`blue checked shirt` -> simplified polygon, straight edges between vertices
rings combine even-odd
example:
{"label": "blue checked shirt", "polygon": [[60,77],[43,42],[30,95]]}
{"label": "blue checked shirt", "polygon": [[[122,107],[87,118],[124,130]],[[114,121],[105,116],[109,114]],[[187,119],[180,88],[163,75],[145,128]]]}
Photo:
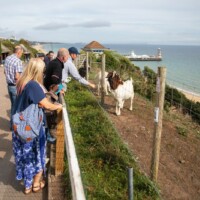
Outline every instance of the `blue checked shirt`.
{"label": "blue checked shirt", "polygon": [[8,84],[16,84],[16,82],[15,77],[16,73],[22,73],[23,69],[22,61],[15,55],[17,54],[13,54],[9,56],[8,56],[5,61],[4,68],[5,70],[6,80]]}

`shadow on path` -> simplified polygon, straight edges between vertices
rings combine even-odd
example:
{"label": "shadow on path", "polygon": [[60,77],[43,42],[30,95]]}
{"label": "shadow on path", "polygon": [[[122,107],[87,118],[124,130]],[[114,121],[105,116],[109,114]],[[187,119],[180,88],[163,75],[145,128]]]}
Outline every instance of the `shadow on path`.
{"label": "shadow on path", "polygon": [[[0,123],[1,121],[0,126],[0,130],[7,131],[5,132],[10,132],[10,121],[9,120],[2,117],[0,117]],[[1,138],[2,136],[3,135],[0,136]]]}
{"label": "shadow on path", "polygon": [[6,111],[8,117],[10,118],[10,109]]}
{"label": "shadow on path", "polygon": [[0,171],[1,169],[0,178],[0,183],[3,183],[3,185],[8,185],[12,186],[15,190],[20,191],[24,190],[23,189],[23,185],[18,182],[15,178],[15,168],[14,159],[12,151],[12,141],[5,138],[11,133],[4,133],[0,135],[0,151],[1,155],[0,160]]}
{"label": "shadow on path", "polygon": [[9,102],[10,100],[9,95],[7,93],[5,96],[8,100],[9,98]]}

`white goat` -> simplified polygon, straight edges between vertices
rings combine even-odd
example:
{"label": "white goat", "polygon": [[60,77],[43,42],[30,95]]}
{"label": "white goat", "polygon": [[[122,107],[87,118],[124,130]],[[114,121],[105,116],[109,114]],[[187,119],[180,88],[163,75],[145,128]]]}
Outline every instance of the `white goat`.
{"label": "white goat", "polygon": [[[97,91],[98,97],[100,94],[100,90],[101,86],[102,82],[101,84],[102,78],[101,71],[99,71],[95,78],[96,79],[97,87]],[[109,73],[105,71],[105,92],[107,96],[108,94],[108,90],[110,93],[110,87],[107,76],[108,74]]]}
{"label": "white goat", "polygon": [[132,110],[132,107],[134,95],[134,91],[132,77],[131,79],[124,82],[122,81],[121,80],[118,74],[115,73],[117,72],[109,72],[107,76],[108,77],[108,81],[110,85],[111,89],[111,92],[113,96],[116,100],[116,115],[120,115],[121,113],[120,109],[122,109],[124,104],[124,102],[126,99],[130,99],[131,100],[130,107],[129,109]]}

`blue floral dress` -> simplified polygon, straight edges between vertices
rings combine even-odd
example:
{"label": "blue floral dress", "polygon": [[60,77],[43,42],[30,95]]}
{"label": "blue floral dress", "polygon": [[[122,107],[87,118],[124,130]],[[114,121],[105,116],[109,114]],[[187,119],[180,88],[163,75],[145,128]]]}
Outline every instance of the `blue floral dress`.
{"label": "blue floral dress", "polygon": [[[21,139],[17,136],[15,132],[12,132],[13,152],[14,152],[16,168],[16,180],[20,180],[24,179],[24,182],[25,188],[30,188],[32,185],[33,181],[33,177],[38,173],[42,171],[45,173],[46,148],[46,144],[45,127],[41,127],[39,137],[36,138],[31,141],[26,143],[20,140]],[[44,97],[45,99],[45,95],[42,89],[38,83],[34,81],[29,81],[24,89],[24,93],[25,97],[23,103],[23,104],[20,109],[20,111],[22,111],[28,107],[31,103],[38,104]],[[16,100],[15,105],[15,110],[14,114],[16,111],[16,107],[18,104],[19,99],[22,95],[19,95]]]}

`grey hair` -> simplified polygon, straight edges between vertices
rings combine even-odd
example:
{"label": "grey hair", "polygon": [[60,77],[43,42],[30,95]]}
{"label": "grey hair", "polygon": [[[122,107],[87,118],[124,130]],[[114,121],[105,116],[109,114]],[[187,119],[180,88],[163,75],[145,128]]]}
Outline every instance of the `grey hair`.
{"label": "grey hair", "polygon": [[65,48],[61,48],[58,50],[57,57],[61,57],[65,56],[69,54],[69,51]]}
{"label": "grey hair", "polygon": [[17,46],[15,46],[14,49],[14,53],[18,53],[19,51],[23,51],[23,47],[19,45]]}

